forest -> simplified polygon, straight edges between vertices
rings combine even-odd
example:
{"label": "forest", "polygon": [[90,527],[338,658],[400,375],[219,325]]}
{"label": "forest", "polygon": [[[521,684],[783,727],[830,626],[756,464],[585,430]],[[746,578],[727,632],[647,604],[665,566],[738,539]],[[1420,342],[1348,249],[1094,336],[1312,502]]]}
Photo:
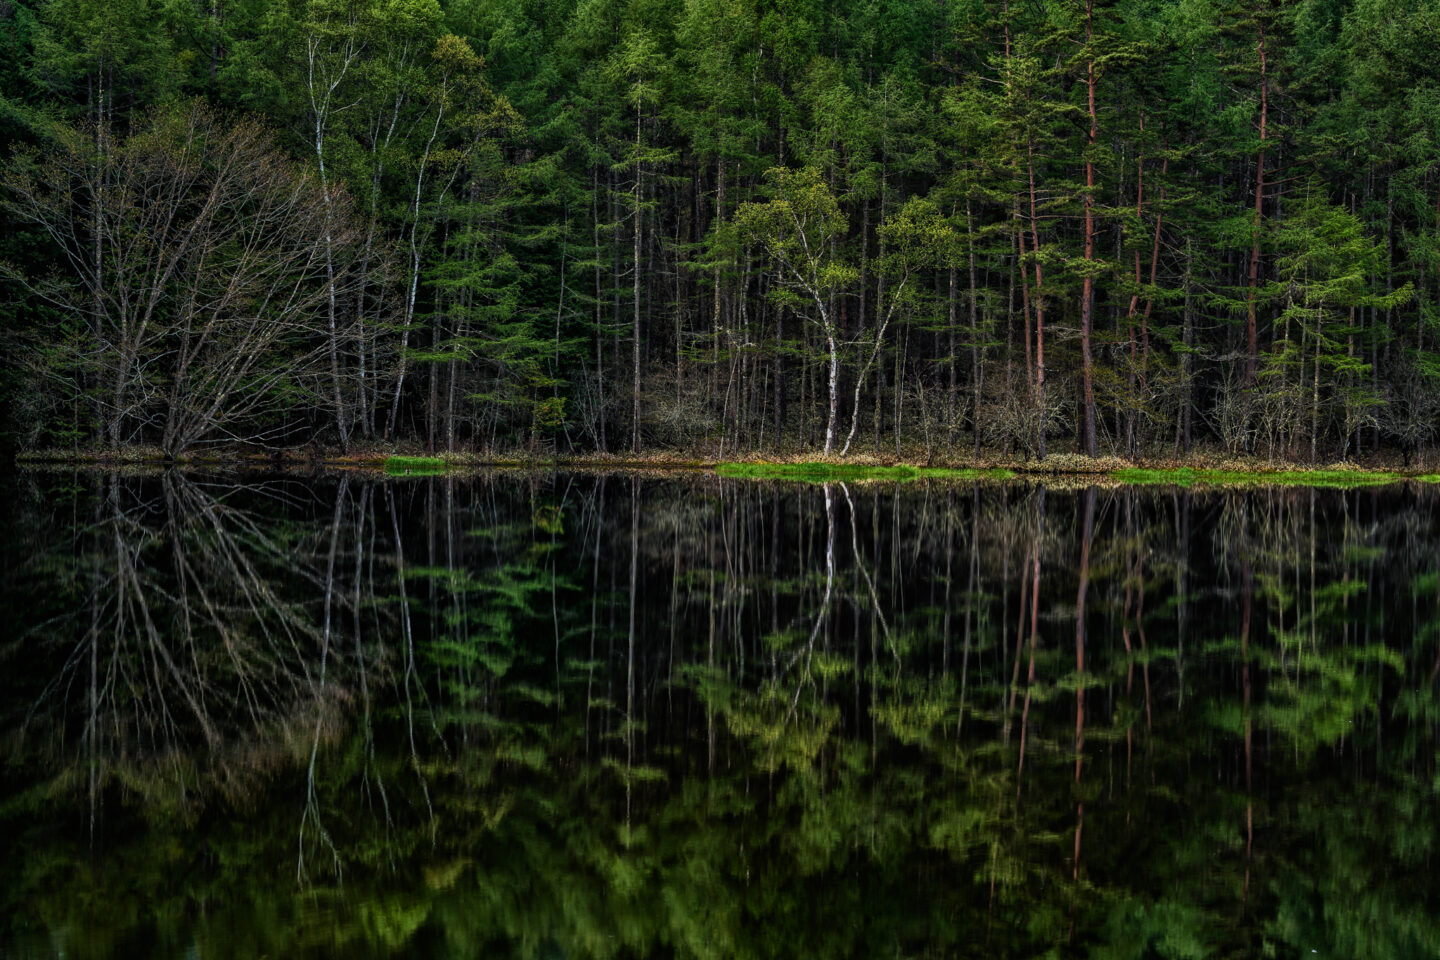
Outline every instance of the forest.
{"label": "forest", "polygon": [[1440,426],[1440,88],[1438,0],[205,0],[0,0],[0,395],[10,449],[68,451],[149,447],[169,459],[215,448],[422,449],[432,452],[809,454],[909,458],[1244,455],[1301,462],[1423,460]]}

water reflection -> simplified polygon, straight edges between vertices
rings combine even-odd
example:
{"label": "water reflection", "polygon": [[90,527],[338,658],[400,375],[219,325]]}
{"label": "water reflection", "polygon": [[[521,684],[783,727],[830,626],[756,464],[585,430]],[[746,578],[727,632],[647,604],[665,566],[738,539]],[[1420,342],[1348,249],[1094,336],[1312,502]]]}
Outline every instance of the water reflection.
{"label": "water reflection", "polygon": [[773,956],[1423,956],[1440,954],[1436,882],[1440,547],[1433,495],[1417,489],[1207,492],[963,484],[793,486],[683,477],[500,474],[470,479],[273,478],[170,474],[151,476],[30,474],[15,483],[2,597],[13,629],[4,644],[3,949],[17,956],[262,955]]}

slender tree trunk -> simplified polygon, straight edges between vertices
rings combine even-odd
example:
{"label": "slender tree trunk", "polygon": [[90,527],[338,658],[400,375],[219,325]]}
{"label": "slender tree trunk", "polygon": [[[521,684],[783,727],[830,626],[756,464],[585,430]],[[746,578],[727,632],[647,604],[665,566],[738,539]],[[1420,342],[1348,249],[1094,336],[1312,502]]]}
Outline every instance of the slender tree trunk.
{"label": "slender tree trunk", "polygon": [[[714,293],[712,309],[710,393],[709,402],[713,410],[718,387],[719,349],[721,335],[722,311],[722,276],[718,263],[713,271]],[[716,224],[723,223],[726,182],[726,172],[724,159],[717,159]]]}
{"label": "slender tree trunk", "polygon": [[1037,194],[1033,140],[1028,140],[1027,145],[1030,227],[1033,251],[1035,255],[1035,287],[1034,306],[1036,323],[1035,382],[1038,427],[1036,440],[1039,458],[1043,460],[1046,455],[1046,410],[1044,346],[1044,310],[1043,277],[1038,229]]}
{"label": "slender tree trunk", "polygon": [[337,310],[337,285],[333,251],[334,241],[332,229],[332,201],[330,183],[325,161],[325,141],[334,93],[344,78],[357,52],[353,46],[346,46],[339,75],[331,78],[317,76],[320,40],[311,36],[307,41],[307,87],[314,120],[313,131],[313,144],[317,160],[323,204],[325,208],[324,255],[327,292],[327,314],[328,348],[336,422],[342,451],[348,450],[349,424],[341,383]]}
{"label": "slender tree trunk", "polygon": [[[1133,281],[1135,289],[1131,296],[1127,310],[1127,335],[1129,343],[1129,359],[1127,375],[1128,403],[1126,422],[1126,454],[1131,457],[1135,455],[1138,413],[1136,391],[1138,347],[1135,334],[1135,319],[1138,307],[1141,281],[1140,249],[1136,248],[1133,254]],[[1137,160],[1136,222],[1143,222],[1144,200],[1144,113],[1142,108],[1139,117],[1139,128],[1141,140]]]}
{"label": "slender tree trunk", "polygon": [[1194,318],[1192,274],[1193,270],[1192,247],[1193,240],[1187,236],[1185,248],[1185,271],[1183,281],[1184,292],[1183,313],[1183,338],[1184,350],[1181,358],[1182,400],[1181,427],[1183,450],[1188,455],[1192,448],[1192,420],[1194,401],[1193,378],[1193,322]]}
{"label": "slender tree trunk", "polygon": [[373,432],[372,421],[368,399],[369,360],[365,334],[365,298],[377,225],[373,201],[366,229],[366,238],[357,275],[355,298],[356,346],[358,368],[357,372],[359,388],[357,394],[359,409],[359,425],[364,437],[368,440]]}
{"label": "slender tree trunk", "polygon": [[641,145],[642,110],[637,106],[635,140],[637,154],[633,200],[633,263],[632,284],[633,306],[633,368],[632,391],[632,427],[631,446],[632,452],[638,453],[640,449],[640,422],[641,344],[641,305],[642,191],[642,166],[638,156]]}
{"label": "slender tree trunk", "polygon": [[1031,329],[1031,305],[1027,269],[1023,262],[1026,254],[1025,238],[1026,228],[1022,217],[1019,196],[1015,201],[1014,212],[1016,243],[1016,253],[1015,272],[1019,274],[1020,282],[1022,330],[1024,351],[1026,386],[1027,397],[1033,402],[1035,391],[1035,376]]}
{"label": "slender tree trunk", "polygon": [[1312,374],[1312,397],[1310,451],[1310,462],[1312,466],[1317,462],[1318,432],[1318,423],[1320,399],[1320,366],[1322,338],[1318,320],[1314,337],[1315,341],[1314,362]]}
{"label": "slender tree trunk", "polygon": [[595,290],[594,309],[597,410],[597,442],[601,453],[608,450],[606,427],[607,416],[605,393],[605,372],[603,356],[603,345],[604,335],[602,315],[603,299],[600,226],[598,203],[600,189],[598,166],[592,169],[592,236],[595,253],[593,273]]}
{"label": "slender tree trunk", "polygon": [[1083,396],[1081,447],[1086,455],[1093,457],[1098,455],[1096,431],[1091,334],[1094,294],[1094,283],[1090,268],[1094,259],[1095,245],[1094,203],[1095,175],[1094,155],[1098,131],[1095,97],[1096,82],[1094,56],[1088,49],[1093,39],[1093,0],[1086,1],[1087,85],[1089,125],[1085,168],[1086,172],[1086,191],[1084,197],[1084,256],[1087,267],[1082,283],[1081,322],[1081,341]]}
{"label": "slender tree trunk", "polygon": [[[96,147],[96,164],[91,209],[93,237],[92,334],[95,342],[103,342],[106,310],[105,301],[107,284],[105,274],[104,237],[108,220],[106,212],[107,165],[105,161],[109,129],[106,114],[105,61],[102,55],[95,77],[92,81]],[[110,412],[102,421],[99,396],[100,389],[95,391],[95,427],[108,441],[112,450],[119,447],[124,394],[112,395]],[[119,338],[122,344],[127,340],[122,330]]]}
{"label": "slender tree trunk", "polygon": [[[1261,20],[1257,45],[1260,67],[1259,93],[1260,97],[1259,146],[1257,154],[1252,223],[1252,240],[1248,276],[1246,337],[1247,353],[1245,373],[1245,383],[1248,388],[1255,385],[1258,356],[1257,305],[1266,149],[1268,114],[1268,83],[1264,28]],[[1262,0],[1257,11],[1265,8]]]}
{"label": "slender tree trunk", "polygon": [[958,278],[957,271],[953,265],[948,269],[947,300],[947,323],[948,348],[946,362],[948,378],[948,385],[946,411],[946,450],[947,456],[952,452],[956,419],[955,408],[958,385],[956,357],[957,353],[956,328],[958,324]]}
{"label": "slender tree trunk", "polygon": [[444,112],[443,100],[441,105],[436,107],[436,116],[417,171],[414,191],[410,206],[411,221],[408,242],[410,267],[400,343],[400,350],[395,387],[383,438],[388,442],[393,435],[407,369],[409,341],[415,316],[421,265],[421,247],[418,236],[424,178],[428,160],[435,143]]}
{"label": "slender tree trunk", "polygon": [[828,407],[824,451],[825,456],[830,456],[833,450],[838,407],[839,379],[838,345],[832,320],[827,314],[824,318],[824,328],[829,356],[828,383]]}
{"label": "slender tree trunk", "polygon": [[[977,264],[971,200],[966,201],[969,279],[969,316],[971,332],[972,372],[972,419],[974,430],[972,457],[977,460],[980,454],[981,436],[980,410],[983,386],[983,353],[978,325],[977,276]],[[953,381],[954,352],[952,345],[952,392],[955,388]],[[952,290],[954,284],[952,271]]]}
{"label": "slender tree trunk", "polygon": [[1142,397],[1149,397],[1150,393],[1148,374],[1149,370],[1150,348],[1149,325],[1153,307],[1153,292],[1157,283],[1162,225],[1164,217],[1165,181],[1168,170],[1168,143],[1162,143],[1162,160],[1158,198],[1158,207],[1155,213],[1155,224],[1153,232],[1149,284],[1144,310],[1141,315],[1141,350],[1139,370],[1140,393]]}
{"label": "slender tree trunk", "polygon": [[[560,396],[559,388],[563,372],[561,362],[561,339],[566,291],[566,263],[570,225],[570,208],[566,203],[558,275],[559,287],[554,328],[551,377],[552,383],[552,399],[559,400]],[[568,427],[565,433],[568,440]]]}

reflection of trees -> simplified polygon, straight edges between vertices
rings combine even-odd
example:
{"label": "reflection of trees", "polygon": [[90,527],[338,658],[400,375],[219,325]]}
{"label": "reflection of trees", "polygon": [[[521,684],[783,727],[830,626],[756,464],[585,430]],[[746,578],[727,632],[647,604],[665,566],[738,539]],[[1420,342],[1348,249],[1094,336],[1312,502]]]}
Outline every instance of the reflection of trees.
{"label": "reflection of trees", "polygon": [[45,680],[32,690],[19,721],[19,737],[85,776],[92,803],[108,782],[186,806],[197,789],[215,787],[243,794],[251,771],[281,762],[276,750],[307,715],[320,724],[349,693],[350,668],[324,670],[332,616],[353,616],[355,598],[340,596],[323,557],[335,548],[331,530],[309,531],[266,518],[266,504],[292,502],[302,491],[292,484],[236,485],[171,472],[153,480],[103,478],[72,552],[32,558],[38,569],[62,569],[73,590],[71,607],[15,643],[24,647],[27,665],[43,665]]}
{"label": "reflection of trees", "polygon": [[[122,535],[161,639],[196,693],[220,747],[215,751],[155,652],[148,668],[169,701],[171,754],[222,755],[243,728],[274,757],[256,786],[243,826],[196,818],[123,846],[149,902],[191,904],[173,931],[216,946],[252,910],[272,917],[271,930],[234,954],[327,949],[593,956],[1081,955],[1129,957],[1282,954],[1323,942],[1348,956],[1428,955],[1440,934],[1426,863],[1436,844],[1434,616],[1440,584],[1429,501],[1355,494],[762,485],[611,477],[327,484],[319,507],[256,502],[188,480],[175,486],[195,507],[154,507]],[[308,914],[272,886],[277,864],[294,863],[298,795],[305,796]],[[162,516],[204,517],[206,502],[272,600],[217,560],[215,521],[172,526]],[[190,633],[179,628],[174,571],[189,571]],[[211,607],[223,618],[259,709],[249,703]],[[154,565],[178,534],[188,561]],[[345,867],[343,888],[320,868],[327,851]],[[61,889],[68,902],[90,888],[77,872]],[[204,870],[176,850],[219,850]],[[199,900],[240,905],[201,916]],[[56,899],[47,916],[75,916]]]}

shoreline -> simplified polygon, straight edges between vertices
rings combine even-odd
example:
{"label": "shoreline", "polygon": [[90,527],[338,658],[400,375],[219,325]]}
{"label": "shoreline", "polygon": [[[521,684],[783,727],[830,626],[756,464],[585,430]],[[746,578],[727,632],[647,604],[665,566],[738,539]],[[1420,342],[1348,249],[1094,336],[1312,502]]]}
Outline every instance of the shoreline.
{"label": "shoreline", "polygon": [[167,469],[171,467],[302,470],[340,470],[381,473],[392,477],[457,475],[488,469],[567,470],[624,470],[710,472],[725,478],[806,483],[948,481],[954,482],[1031,480],[1084,481],[1119,485],[1201,487],[1277,486],[1351,488],[1407,482],[1440,483],[1440,471],[1366,466],[1344,462],[1318,466],[1255,460],[1194,457],[1188,460],[1092,458],[1069,454],[1052,455],[1041,461],[996,457],[932,464],[862,456],[843,460],[815,455],[724,460],[679,452],[659,454],[552,456],[454,454],[433,456],[372,450],[347,454],[310,450],[243,454],[228,452],[169,459],[150,448],[114,452],[45,450],[17,455],[15,465],[21,468]]}

